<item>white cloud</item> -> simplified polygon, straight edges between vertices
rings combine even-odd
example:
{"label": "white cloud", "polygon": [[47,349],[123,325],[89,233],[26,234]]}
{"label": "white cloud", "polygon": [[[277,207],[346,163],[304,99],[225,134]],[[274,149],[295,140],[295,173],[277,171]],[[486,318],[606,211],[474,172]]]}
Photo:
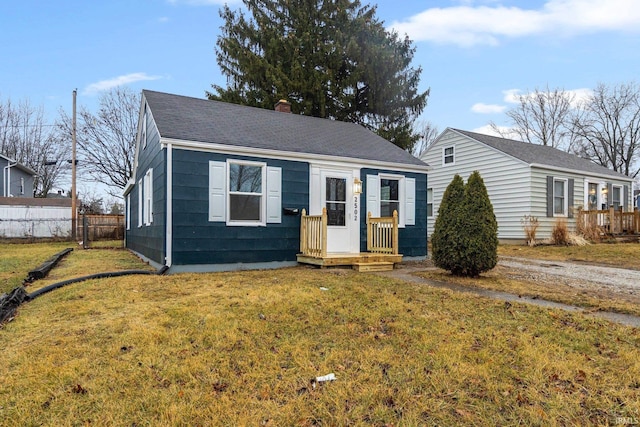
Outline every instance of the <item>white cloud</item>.
{"label": "white cloud", "polygon": [[161,17],[157,19],[158,23],[165,23],[169,22],[169,18],[167,17]]}
{"label": "white cloud", "polygon": [[90,84],[83,90],[83,95],[93,95],[102,91],[105,91],[120,86],[141,81],[146,81],[157,80],[161,78],[160,76],[151,76],[144,73],[133,73],[124,75]]}
{"label": "white cloud", "polygon": [[502,39],[550,34],[567,36],[605,31],[640,31],[640,9],[636,0],[547,0],[540,9],[525,9],[517,7],[493,6],[473,6],[466,1],[465,5],[442,8],[434,8],[428,9],[401,22],[395,21],[389,26],[401,35],[407,34],[413,41],[426,41],[441,44],[453,44],[465,47],[480,45],[498,45]]}
{"label": "white cloud", "polygon": [[[593,94],[592,90],[587,88],[578,88],[580,89],[564,90],[568,93],[573,97],[571,105],[575,107],[580,103],[585,100]],[[511,89],[503,91],[504,101],[511,104],[518,104],[521,96],[526,96],[524,97],[532,96],[532,92],[526,93],[522,93],[521,89]]]}
{"label": "white cloud", "polygon": [[486,114],[503,113],[507,106],[492,104],[476,103],[471,107],[471,111],[475,113]]}
{"label": "white cloud", "polygon": [[499,131],[502,132],[502,135],[494,129],[491,125],[488,124],[474,129],[471,131],[474,132],[492,136],[494,136],[511,139],[519,140],[517,133],[511,127],[505,126],[498,126]]}

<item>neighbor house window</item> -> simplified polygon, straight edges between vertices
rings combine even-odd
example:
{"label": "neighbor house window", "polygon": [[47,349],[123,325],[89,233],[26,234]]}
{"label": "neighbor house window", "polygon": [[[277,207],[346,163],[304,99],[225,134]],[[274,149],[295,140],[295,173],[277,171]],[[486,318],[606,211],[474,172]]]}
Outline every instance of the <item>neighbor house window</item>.
{"label": "neighbor house window", "polygon": [[20,194],[23,195],[24,195],[25,187],[24,178],[21,177],[20,180]]}
{"label": "neighbor house window", "polygon": [[380,178],[380,217],[392,217],[394,210],[400,214],[400,206],[399,184],[400,180],[398,179]]}
{"label": "neighbor house window", "polygon": [[131,203],[130,198],[130,194],[127,194],[126,199],[126,230],[130,230]]}
{"label": "neighbor house window", "polygon": [[567,186],[567,181],[563,179],[553,179],[553,211],[554,215],[563,216],[567,216],[568,211],[568,207]]}
{"label": "neighbor house window", "polygon": [[588,205],[588,210],[598,210],[598,184],[596,183],[588,183],[588,191],[587,195],[588,201],[587,207]]}
{"label": "neighbor house window", "polygon": [[434,189],[431,188],[427,189],[427,216],[429,217],[433,217],[433,190]]}
{"label": "neighbor house window", "polygon": [[228,192],[229,222],[242,222],[263,223],[263,186],[265,167],[263,164],[251,163],[229,162]]}
{"label": "neighbor house window", "polygon": [[451,147],[444,147],[443,150],[443,165],[451,165],[455,163],[455,151],[454,146],[449,146]]}
{"label": "neighbor house window", "polygon": [[613,185],[615,186],[612,186],[612,197],[611,202],[613,206],[615,209],[619,209],[622,205],[622,187]]}

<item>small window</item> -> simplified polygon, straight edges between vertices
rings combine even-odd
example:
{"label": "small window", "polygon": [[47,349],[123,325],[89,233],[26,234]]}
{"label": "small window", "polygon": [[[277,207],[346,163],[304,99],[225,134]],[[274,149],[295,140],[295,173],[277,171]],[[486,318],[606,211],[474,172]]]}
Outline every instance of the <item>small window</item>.
{"label": "small window", "polygon": [[229,164],[229,185],[228,190],[229,222],[250,223],[259,223],[263,222],[263,180],[264,166],[259,164],[254,164],[233,162]]}
{"label": "small window", "polygon": [[24,179],[22,176],[20,179],[20,194],[23,195],[25,194],[25,186]]}
{"label": "small window", "polygon": [[138,194],[138,227],[142,227],[143,223],[143,179],[139,179],[137,188]]}
{"label": "small window", "polygon": [[130,194],[127,194],[126,199],[126,220],[125,218],[126,226],[126,230],[130,230],[130,225],[131,207]]}
{"label": "small window", "polygon": [[445,147],[443,150],[443,165],[451,165],[455,163],[455,153],[454,146],[449,146],[451,147]]}
{"label": "small window", "polygon": [[395,209],[400,215],[399,200],[399,179],[394,179],[380,178],[380,217],[392,217]]}
{"label": "small window", "polygon": [[554,179],[553,184],[553,211],[554,215],[563,216],[567,216],[567,181],[560,179]]}
{"label": "small window", "polygon": [[327,225],[332,226],[346,226],[346,178],[340,178],[326,177],[326,195],[327,221]]}
{"label": "small window", "polygon": [[141,138],[143,149],[145,149],[147,144],[147,117],[146,106],[145,109],[142,120],[142,127]]}
{"label": "small window", "polygon": [[429,217],[433,217],[433,190],[434,189],[431,188],[427,189],[427,216]]}

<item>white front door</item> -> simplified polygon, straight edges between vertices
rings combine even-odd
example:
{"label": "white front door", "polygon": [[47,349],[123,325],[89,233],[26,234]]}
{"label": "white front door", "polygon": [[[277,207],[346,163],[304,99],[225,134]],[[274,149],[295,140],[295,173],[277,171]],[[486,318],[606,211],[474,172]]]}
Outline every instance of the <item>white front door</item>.
{"label": "white front door", "polygon": [[353,195],[353,187],[354,177],[359,175],[359,171],[321,168],[316,168],[316,179],[312,179],[311,198],[316,202],[311,204],[319,207],[320,212],[311,214],[320,214],[323,207],[327,209],[327,253],[359,253],[359,195]]}

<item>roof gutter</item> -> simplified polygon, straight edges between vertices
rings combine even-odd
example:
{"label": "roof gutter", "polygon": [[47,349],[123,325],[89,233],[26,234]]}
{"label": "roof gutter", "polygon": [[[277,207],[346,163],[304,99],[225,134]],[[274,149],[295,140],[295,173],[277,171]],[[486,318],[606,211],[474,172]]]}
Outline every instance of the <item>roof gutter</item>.
{"label": "roof gutter", "polygon": [[10,192],[11,188],[11,176],[10,169],[18,164],[17,160],[16,162],[15,160],[13,164],[11,164],[11,160],[7,159],[8,161],[8,165],[4,167],[4,176],[6,176],[6,180],[5,187],[3,190],[4,197],[12,197]]}
{"label": "roof gutter", "polygon": [[616,179],[622,181],[626,181],[631,183],[635,182],[633,178],[620,174],[620,176],[616,176],[582,170],[571,169],[559,167],[536,163],[531,163],[529,167],[535,167],[543,169],[553,170],[563,172],[573,173],[578,174],[584,176],[591,176],[599,178],[608,179]]}
{"label": "roof gutter", "polygon": [[170,138],[161,138],[160,145],[164,148],[171,144],[174,148],[186,148],[199,151],[216,152],[226,154],[246,155],[254,157],[258,156],[267,158],[291,160],[296,161],[311,161],[317,164],[327,163],[334,164],[337,162],[344,163],[351,165],[356,164],[373,168],[425,173],[433,169],[428,165],[419,165],[403,163],[389,162],[353,158],[309,153],[304,153],[266,149],[260,149],[238,146],[234,146],[204,142],[189,141]]}

